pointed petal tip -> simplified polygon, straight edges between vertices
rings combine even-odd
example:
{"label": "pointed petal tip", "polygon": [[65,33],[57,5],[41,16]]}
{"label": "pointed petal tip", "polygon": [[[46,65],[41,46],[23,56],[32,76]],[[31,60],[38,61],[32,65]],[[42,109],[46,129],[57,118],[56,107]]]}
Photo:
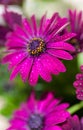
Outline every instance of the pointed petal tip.
{"label": "pointed petal tip", "polygon": [[14,79],[14,75],[13,77],[11,73],[10,78],[10,80],[13,80]]}

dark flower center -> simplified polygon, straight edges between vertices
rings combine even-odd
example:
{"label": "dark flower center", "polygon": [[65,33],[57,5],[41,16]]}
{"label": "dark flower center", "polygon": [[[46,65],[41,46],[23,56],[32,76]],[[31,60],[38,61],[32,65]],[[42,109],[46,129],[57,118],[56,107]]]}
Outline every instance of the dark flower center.
{"label": "dark flower center", "polygon": [[43,127],[43,118],[38,114],[32,114],[29,119],[28,124],[30,128],[30,130],[41,130]]}
{"label": "dark flower center", "polygon": [[81,51],[80,50],[79,42],[77,38],[72,38],[69,42],[75,47],[76,51],[77,52]]}
{"label": "dark flower center", "polygon": [[70,41],[70,43],[73,43],[71,44],[75,45],[79,42],[78,41],[76,38],[72,38]]}
{"label": "dark flower center", "polygon": [[79,47],[79,42],[77,38],[72,38],[70,41],[70,42],[78,51]]}
{"label": "dark flower center", "polygon": [[28,46],[28,52],[32,55],[38,55],[43,52],[45,51],[45,43],[43,39],[39,38],[33,38],[30,42]]}

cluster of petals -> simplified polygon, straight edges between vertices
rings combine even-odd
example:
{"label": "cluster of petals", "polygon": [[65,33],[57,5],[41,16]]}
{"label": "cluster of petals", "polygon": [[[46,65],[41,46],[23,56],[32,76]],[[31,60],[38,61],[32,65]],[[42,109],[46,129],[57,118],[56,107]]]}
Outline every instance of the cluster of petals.
{"label": "cluster of petals", "polygon": [[73,53],[75,54],[79,54],[77,53],[83,52],[83,12],[82,11],[78,12],[75,10],[74,11],[70,10],[69,11],[69,15],[68,16],[70,24],[69,27],[69,31],[77,34],[76,35],[71,41],[70,39],[70,43],[76,48],[76,51]]}
{"label": "cluster of petals", "polygon": [[9,63],[9,70],[13,70],[11,74],[10,79],[14,79],[18,73],[20,74],[24,82],[27,81],[28,81],[31,86],[35,86],[37,84],[39,75],[44,81],[50,82],[52,79],[52,74],[57,75],[61,72],[65,72],[66,70],[65,66],[64,65],[61,61],[62,60],[72,60],[73,58],[70,53],[71,52],[75,51],[75,48],[67,42],[69,40],[74,37],[75,37],[75,33],[71,33],[67,32],[63,34],[60,32],[69,24],[67,18],[60,18],[58,14],[59,13],[54,13],[52,17],[48,20],[46,19],[46,15],[42,16],[41,20],[39,25],[37,25],[37,22],[34,14],[30,19],[31,21],[30,22],[25,18],[23,18],[22,22],[22,26],[15,26],[14,31],[7,36],[7,41],[6,45],[8,54],[4,57],[2,62],[5,63]]}
{"label": "cluster of petals", "polygon": [[65,122],[68,117],[70,116],[69,112],[67,112],[66,108],[70,105],[67,103],[61,103],[60,105],[60,100],[55,98],[54,97],[52,93],[48,93],[46,97],[40,100],[36,100],[34,93],[32,93],[29,98],[27,102],[22,104],[21,105],[19,109],[15,111],[13,116],[11,120],[10,121],[10,127],[6,130],[33,130],[31,129],[36,130],[62,130],[60,125],[61,123]]}
{"label": "cluster of petals", "polygon": [[76,90],[77,99],[82,100],[83,100],[83,65],[81,65],[80,68],[81,72],[77,74],[76,75],[76,82],[75,80],[73,84]]}
{"label": "cluster of petals", "polygon": [[70,116],[67,120],[67,121],[63,123],[62,128],[62,130],[83,130],[83,116],[79,121],[79,117],[76,115],[72,116]]}

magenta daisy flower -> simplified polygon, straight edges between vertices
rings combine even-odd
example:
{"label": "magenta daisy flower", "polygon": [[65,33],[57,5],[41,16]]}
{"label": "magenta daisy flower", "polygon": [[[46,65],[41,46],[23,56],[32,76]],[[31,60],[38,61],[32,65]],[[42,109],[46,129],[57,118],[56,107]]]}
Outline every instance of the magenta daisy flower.
{"label": "magenta daisy flower", "polygon": [[62,128],[62,130],[83,130],[83,119],[82,117],[80,121],[79,118],[77,115],[72,116],[74,117],[69,117],[65,123],[63,123]]}
{"label": "magenta daisy flower", "polygon": [[37,24],[36,19],[34,15],[31,18],[31,22],[29,22],[25,17],[22,22],[24,24],[21,26],[17,26],[15,27],[15,31],[8,36],[8,40],[6,45],[10,54],[6,56],[3,60],[3,63],[5,63],[9,62],[9,69],[13,69],[10,79],[13,79],[19,72],[24,82],[25,81],[28,80],[29,84],[33,86],[36,85],[39,76],[43,78],[45,81],[50,82],[52,79],[51,75],[54,74],[56,75],[60,73],[61,72],[65,72],[66,70],[65,66],[63,64],[59,59],[72,60],[72,57],[68,51],[74,51],[74,47],[67,43],[66,41],[75,36],[75,34],[73,33],[67,33],[62,35],[58,35],[68,24],[67,19],[65,18],[60,18],[56,12],[47,23],[46,16],[46,15],[43,16],[40,21],[40,25],[38,27]]}
{"label": "magenta daisy flower", "polygon": [[20,108],[20,109],[15,111],[14,116],[10,121],[11,126],[6,130],[61,130],[61,127],[60,129],[59,124],[65,122],[68,117],[70,116],[69,112],[66,111],[66,109],[68,106],[68,104],[66,103],[59,104],[60,100],[56,99],[55,100],[52,93],[49,93],[45,99],[41,100],[36,100],[34,94],[32,93],[28,101],[27,102],[27,103],[22,104]]}
{"label": "magenta daisy flower", "polygon": [[83,100],[83,65],[79,68],[81,69],[81,73],[78,73],[76,76],[76,80],[73,84],[76,89],[76,93],[77,97],[79,100]]}
{"label": "magenta daisy flower", "polygon": [[78,12],[75,10],[74,11],[70,10],[69,11],[69,20],[70,24],[69,28],[70,32],[76,33],[76,36],[70,40],[70,42],[76,49],[75,55],[76,54],[80,52],[83,52],[83,16],[82,11]]}

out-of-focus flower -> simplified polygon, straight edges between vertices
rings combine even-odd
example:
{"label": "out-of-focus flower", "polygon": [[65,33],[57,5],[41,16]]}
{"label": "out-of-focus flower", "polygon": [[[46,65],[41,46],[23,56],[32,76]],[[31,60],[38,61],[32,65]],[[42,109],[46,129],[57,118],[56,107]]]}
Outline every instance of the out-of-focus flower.
{"label": "out-of-focus flower", "polygon": [[73,54],[78,54],[79,52],[83,52],[83,16],[82,11],[78,12],[75,10],[74,11],[70,10],[69,11],[69,17],[68,15],[70,24],[69,28],[69,31],[77,34],[76,35],[76,36],[70,40],[70,42],[76,49],[75,53]]}
{"label": "out-of-focus flower", "polygon": [[74,117],[69,117],[66,122],[64,122],[62,126],[62,130],[83,130],[83,119],[82,117],[80,121],[77,115],[72,116]]}
{"label": "out-of-focus flower", "polygon": [[27,102],[27,103],[22,104],[20,108],[21,109],[19,109],[14,112],[14,116],[10,121],[11,126],[7,130],[19,129],[20,130],[61,130],[61,127],[60,129],[59,124],[65,122],[68,117],[70,116],[69,112],[66,111],[66,109],[68,106],[68,104],[67,103],[59,104],[60,100],[56,99],[54,99],[54,97],[52,93],[48,93],[47,97],[45,99],[41,100],[36,100],[34,94],[32,93],[28,101]]}
{"label": "out-of-focus flower", "polygon": [[80,121],[81,125],[81,130],[83,130],[83,116]]}
{"label": "out-of-focus flower", "polygon": [[81,73],[76,74],[76,80],[73,84],[76,89],[76,93],[77,97],[79,100],[83,100],[83,65],[80,66]]}
{"label": "out-of-focus flower", "polygon": [[6,34],[11,31],[10,30],[9,28],[4,26],[0,26],[0,46],[4,46],[4,44],[6,40]]}
{"label": "out-of-focus flower", "polygon": [[3,63],[5,63],[9,62],[9,69],[13,69],[10,79],[14,79],[17,74],[20,73],[23,80],[24,81],[28,80],[30,85],[35,86],[38,80],[38,77],[41,76],[45,81],[50,82],[52,79],[51,73],[56,75],[60,73],[61,72],[65,72],[66,70],[65,66],[63,64],[59,59],[72,60],[73,57],[70,55],[68,51],[75,51],[74,47],[66,42],[68,40],[74,37],[76,35],[73,33],[67,33],[62,35],[58,35],[68,24],[67,19],[65,18],[59,18],[58,13],[54,13],[54,14],[49,21],[50,22],[47,22],[46,17],[46,15],[43,16],[40,21],[40,24],[37,28],[37,25],[35,16],[34,14],[31,18],[31,22],[30,23],[25,17],[22,22],[24,24],[21,26],[17,26],[15,27],[15,31],[9,35],[8,36],[7,45],[6,43],[7,48],[10,53],[6,56],[3,59]]}
{"label": "out-of-focus flower", "polygon": [[3,14],[3,18],[5,22],[6,25],[4,26],[5,25],[0,25],[0,46],[4,46],[6,39],[6,35],[9,33],[7,32],[13,31],[13,29],[15,25],[16,24],[21,25],[22,23],[22,16],[19,14],[11,11],[7,11],[7,9],[5,9],[5,13]]}
{"label": "out-of-focus flower", "polygon": [[12,4],[21,4],[23,0],[0,0],[0,4],[5,4],[3,5]]}
{"label": "out-of-focus flower", "polygon": [[3,15],[5,21],[9,28],[11,28],[13,31],[13,29],[15,25],[16,24],[21,25],[22,23],[22,16],[19,14],[11,11],[7,11],[7,9],[6,9],[4,14]]}

